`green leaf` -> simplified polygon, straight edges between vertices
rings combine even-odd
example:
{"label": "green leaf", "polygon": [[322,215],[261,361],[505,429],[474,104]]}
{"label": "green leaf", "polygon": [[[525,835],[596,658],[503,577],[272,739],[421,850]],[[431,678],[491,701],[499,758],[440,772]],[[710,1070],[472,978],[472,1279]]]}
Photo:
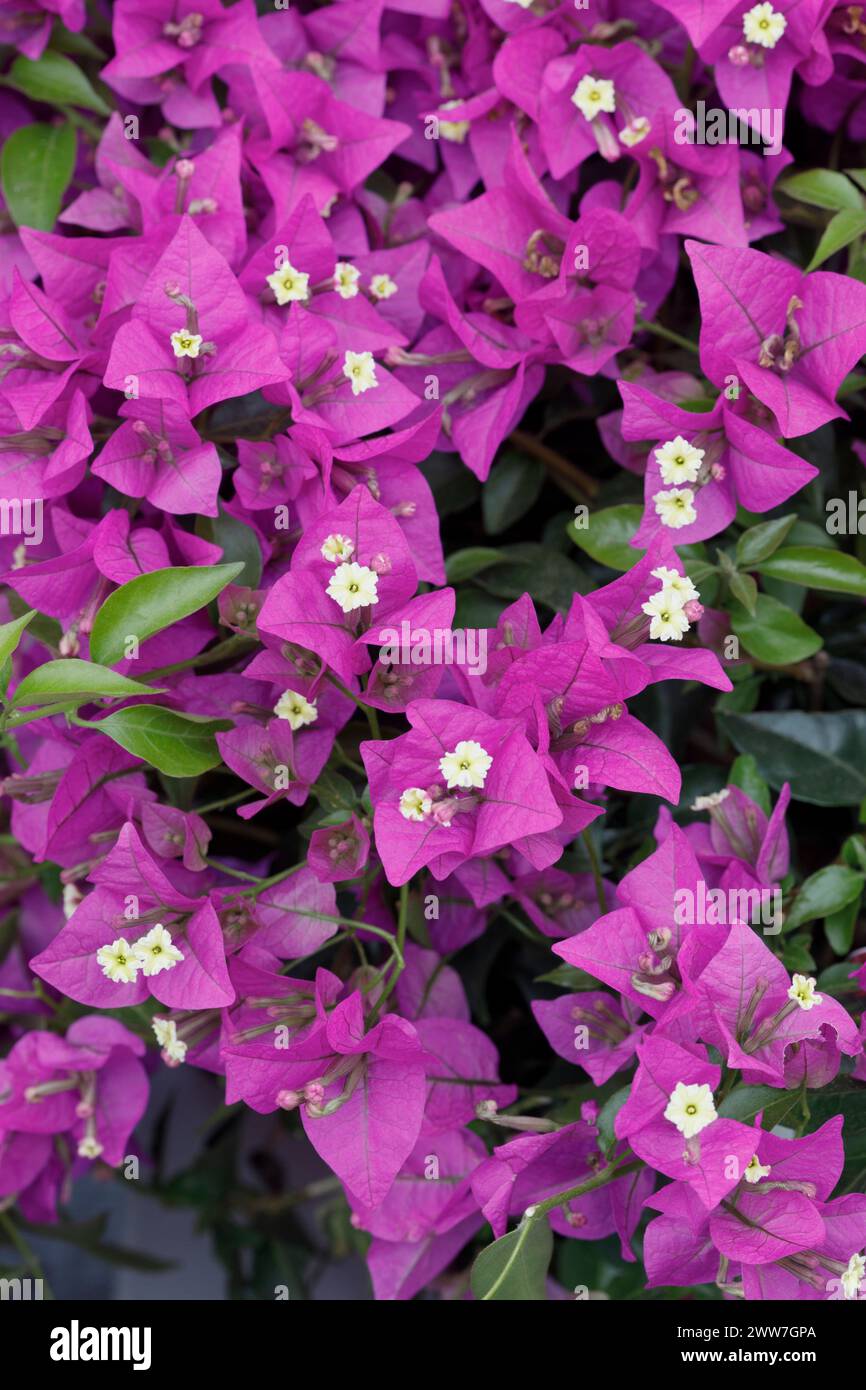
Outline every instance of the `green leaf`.
{"label": "green leaf", "polygon": [[825,169],[816,169],[795,174],[776,183],[776,192],[780,191],[792,198],[809,205],[834,211],[843,209],[862,210],[864,201],[857,190],[843,174]]}
{"label": "green leaf", "polygon": [[218,517],[199,518],[196,524],[196,533],[222,548],[222,559],[224,563],[237,562],[240,566],[237,575],[237,583],[256,589],[261,579],[263,565],[260,543],[253,528],[226,512],[220,504]]}
{"label": "green leaf", "polygon": [[37,123],[17,128],[6,140],[0,156],[0,179],[8,211],[17,226],[25,226],[51,232],[59,213],[64,193],[72,177],[75,163],[77,143],[72,123],[66,122],[58,127]]}
{"label": "green leaf", "polygon": [[866,1086],[847,1077],[838,1077],[834,1082],[809,1095],[810,1117],[809,1130],[814,1131],[834,1116],[842,1115],[844,1122],[842,1134],[846,1158],[866,1161]]}
{"label": "green leaf", "polygon": [[484,570],[476,581],[485,590],[501,598],[516,599],[527,592],[537,601],[561,612],[568,609],[576,592],[586,592],[586,579],[576,564],[566,556],[551,547],[531,542],[522,542],[504,548],[501,553],[502,563]]}
{"label": "green leaf", "polygon": [[749,569],[773,553],[786,538],[797,519],[795,513],[787,516],[753,526],[740,536],[736,548],[736,562],[741,569]]}
{"label": "green leaf", "polygon": [[494,1242],[480,1253],[473,1264],[471,1274],[471,1287],[476,1299],[487,1301],[547,1301],[546,1278],[553,1250],[553,1235],[547,1218],[523,1220],[517,1228]]}
{"label": "green leaf", "polygon": [[134,636],[139,642],[206,606],[229,583],[238,576],[243,566],[240,562],[213,566],[176,567],[158,570],[136,577],[111,593],[96,614],[90,640],[90,651],[95,659],[110,666],[125,657],[127,637]]}
{"label": "green leaf", "polygon": [[139,683],[99,664],[74,658],[49,661],[36,668],[23,678],[14,692],[11,703],[15,707],[36,706],[80,697],[82,702],[105,696],[120,698],[161,693],[159,689]]}
{"label": "green leaf", "polygon": [[541,491],[545,476],[543,467],[536,461],[516,453],[507,452],[498,460],[482,490],[482,509],[485,531],[493,536],[506,530],[525,515],[535,503]]}
{"label": "green leaf", "polygon": [[790,664],[806,659],[822,647],[822,638],[788,607],[765,593],[757,596],[754,614],[749,613],[742,604],[735,603],[730,606],[730,617],[733,630],[749,654],[767,665],[778,666]]}
{"label": "green leaf", "polygon": [[343,819],[355,809],[357,798],[352,783],[340,774],[326,767],[312,786],[311,791],[325,811],[329,813],[343,812]]}
{"label": "green leaf", "polygon": [[765,781],[761,776],[755,758],[745,753],[736,758],[729,772],[728,783],[737,786],[748,796],[769,816],[771,811],[769,790]]}
{"label": "green leaf", "polygon": [[[718,1107],[718,1114],[748,1124],[752,1122],[757,1114],[779,1100],[779,1090],[768,1086],[751,1086],[739,1085],[728,1094]],[[795,1094],[793,1104],[797,1103],[799,1098]]]}
{"label": "green leaf", "polygon": [[643,514],[643,507],[623,504],[589,512],[588,525],[585,529],[576,527],[572,521],[567,528],[570,538],[593,559],[617,571],[624,572],[633,567],[641,557],[642,552],[629,544],[637,531]]}
{"label": "green leaf", "polygon": [[88,78],[73,61],[59,53],[47,50],[35,61],[19,55],[14,61],[7,77],[7,84],[33,100],[60,107],[71,106],[94,111],[104,116],[110,115],[110,109],[93,88]]}
{"label": "green leaf", "polygon": [[619,1111],[627,1101],[631,1092],[631,1086],[624,1086],[615,1091],[605,1102],[599,1112],[597,1122],[601,1149],[606,1154],[612,1153],[616,1140],[614,1128],[614,1122]]}
{"label": "green leaf", "polygon": [[488,547],[470,547],[453,552],[446,561],[446,574],[448,583],[452,585],[471,578],[494,565],[502,563],[504,558],[502,552]]}
{"label": "green leaf", "polygon": [[844,208],[833,216],[822,234],[817,247],[806,269],[807,273],[813,271],[840,250],[849,245],[866,232],[866,211],[861,209]]}
{"label": "green leaf", "polygon": [[30,610],[20,617],[0,626],[0,668],[4,665],[17,648],[24,631],[36,614],[36,610]]}
{"label": "green leaf", "polygon": [[729,587],[732,595],[749,613],[753,617],[755,616],[758,596],[758,589],[756,581],[749,574],[735,572],[729,576]]}
{"label": "green leaf", "polygon": [[866,567],[852,555],[824,548],[805,546],[794,546],[781,549],[757,565],[759,572],[776,579],[817,589],[866,597]]}
{"label": "green leaf", "polygon": [[835,954],[841,957],[847,956],[852,949],[856,924],[860,909],[861,895],[857,895],[843,908],[827,916],[825,923],[825,934],[830,945]]}
{"label": "green leaf", "polygon": [[194,777],[218,765],[222,760],[213,735],[232,727],[231,721],[186,715],[157,705],[141,704],[119,710],[97,721],[88,721],[88,726],[106,734],[127,751],[148,762],[156,769],[174,777]]}
{"label": "green leaf", "polygon": [[866,796],[866,710],[846,710],[829,713],[809,714],[798,711],[773,711],[745,715],[723,714],[718,717],[719,724],[739,751],[753,754],[761,773],[776,790],[789,780],[795,799],[823,806],[858,806]]}
{"label": "green leaf", "polygon": [[797,894],[791,910],[785,914],[785,931],[791,930],[805,923],[834,914],[861,895],[865,881],[864,875],[842,865],[829,865],[807,878]]}

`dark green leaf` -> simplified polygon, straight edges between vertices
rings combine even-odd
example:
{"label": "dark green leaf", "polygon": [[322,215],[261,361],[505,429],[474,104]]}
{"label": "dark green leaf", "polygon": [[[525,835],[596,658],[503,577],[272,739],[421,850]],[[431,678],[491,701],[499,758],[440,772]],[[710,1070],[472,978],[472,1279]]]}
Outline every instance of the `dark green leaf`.
{"label": "dark green leaf", "polygon": [[864,875],[842,865],[828,865],[807,878],[798,892],[791,909],[785,915],[785,927],[786,931],[816,919],[828,916],[835,913],[860,896],[864,885]]}
{"label": "dark green leaf", "polygon": [[482,490],[482,509],[485,531],[492,535],[499,534],[521,519],[537,500],[543,485],[545,476],[542,466],[536,461],[519,454],[507,452],[496,462]]}
{"label": "dark green leaf", "polygon": [[804,546],[782,548],[756,566],[760,572],[776,579],[817,589],[866,597],[866,567],[852,555],[830,549]]}
{"label": "dark green leaf", "polygon": [[736,561],[741,568],[748,569],[769,556],[783,543],[797,519],[795,513],[787,516],[753,526],[740,536],[736,548]]}
{"label": "dark green leaf", "polygon": [[823,806],[857,806],[866,798],[866,711],[848,710],[828,713],[808,714],[797,711],[774,711],[746,715],[724,714],[719,716],[719,723],[739,751],[752,753],[762,774],[776,790],[789,780],[795,799]]}

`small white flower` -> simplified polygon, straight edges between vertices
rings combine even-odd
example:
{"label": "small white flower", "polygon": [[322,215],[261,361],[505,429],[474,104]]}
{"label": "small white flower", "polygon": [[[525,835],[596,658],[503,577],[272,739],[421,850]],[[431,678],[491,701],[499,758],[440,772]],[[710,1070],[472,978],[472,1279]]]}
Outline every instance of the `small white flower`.
{"label": "small white flower", "polygon": [[134,983],[139,969],[139,964],[135,956],[134,950],[124,938],[117,938],[112,944],[101,947],[97,952],[97,961],[106,977],[113,982]]}
{"label": "small white flower", "polygon": [[594,77],[588,74],[581,78],[570,100],[577,106],[587,121],[591,121],[601,112],[612,113],[616,110],[615,87],[611,80]]}
{"label": "small white flower", "polygon": [[64,915],[67,920],[73,915],[79,905],[83,900],[83,895],[76,883],[68,883],[63,886],[62,904]]}
{"label": "small white flower", "polygon": [[[438,129],[440,137],[452,143],[464,143],[470,129],[470,122],[466,120],[452,121],[444,121],[440,119],[438,123]],[[441,104],[440,110],[448,110],[463,104],[460,100],[454,99]]]}
{"label": "small white flower", "polygon": [[461,740],[456,746],[455,751],[446,754],[439,760],[439,767],[448,788],[482,788],[493,759],[476,740]]}
{"label": "small white flower", "polygon": [[692,1138],[717,1119],[717,1114],[714,1104],[712,1091],[708,1084],[690,1085],[678,1082],[670,1098],[663,1116],[675,1125],[687,1140]]}
{"label": "small white flower", "polygon": [[691,806],[692,810],[697,811],[710,810],[723,802],[730,794],[730,788],[726,787],[711,794],[696,797]]}
{"label": "small white flower", "polygon": [[823,1001],[823,997],[815,993],[816,979],[795,973],[792,977],[792,983],[787,993],[788,998],[799,1005],[801,1009],[809,1011],[816,1005],[820,1005]]}
{"label": "small white flower", "polygon": [[202,336],[183,329],[174,332],[170,335],[170,339],[174,353],[177,358],[188,357],[197,359],[203,340]]}
{"label": "small white flower", "polygon": [[326,538],[321,547],[321,556],[330,563],[336,564],[350,559],[354,552],[354,545],[350,538],[334,532]]}
{"label": "small white flower", "polygon": [[508,3],[514,3],[518,4],[521,8],[526,9],[530,8],[534,0],[507,0]]}
{"label": "small white flower", "polygon": [[651,130],[651,124],[647,117],[639,116],[623,127],[619,134],[619,141],[630,149],[642,142],[649,134]]}
{"label": "small white flower", "polygon": [[698,519],[693,503],[695,494],[691,488],[673,489],[661,491],[653,495],[655,510],[664,525],[674,530],[692,524]]}
{"label": "small white flower", "polygon": [[376,300],[387,300],[398,292],[398,286],[394,280],[386,273],[372,275],[370,282],[370,291]]}
{"label": "small white flower", "polygon": [[860,1285],[866,1275],[866,1259],[864,1255],[855,1253],[850,1259],[847,1268],[841,1275],[841,1282],[844,1294],[846,1299],[855,1299],[859,1297]]}
{"label": "small white flower", "polygon": [[134,943],[133,950],[143,974],[148,978],[173,968],[185,958],[173,943],[170,933],[162,924],[157,923],[142,937]]}
{"label": "small white flower", "polygon": [[152,1026],[157,1042],[168,1060],[178,1063],[184,1063],[188,1048],[186,1043],[178,1037],[176,1024],[174,1020],[155,1017],[152,1022]]}
{"label": "small white flower", "polygon": [[642,606],[642,611],[651,618],[650,629],[650,638],[664,641],[673,640],[680,640],[689,627],[689,621],[683,609],[683,603],[679,596],[669,589],[664,589],[650,597]]}
{"label": "small white flower", "polygon": [[424,789],[415,787],[406,789],[401,796],[399,806],[400,812],[406,819],[420,823],[432,809],[432,802]]}
{"label": "small white flower", "polygon": [[92,1160],[97,1158],[103,1153],[103,1146],[94,1135],[85,1135],[79,1142],[77,1148],[78,1156]]}
{"label": "small white flower", "polygon": [[786,31],[787,21],[784,15],[774,10],[771,3],[767,0],[756,5],[743,15],[743,29],[746,40],[768,49],[774,48]]}
{"label": "small white flower", "polygon": [[340,564],[329,580],[326,592],[340,607],[345,614],[359,608],[378,603],[377,585],[379,577],[372,569],[354,562]]}
{"label": "small white flower", "polygon": [[273,711],[276,717],[287,721],[293,732],[314,722],[318,717],[318,711],[314,703],[309,702],[301,693],[286,689],[280,697]]}
{"label": "small white flower", "polygon": [[372,354],[369,350],[358,353],[346,350],[343,368],[343,375],[350,381],[353,395],[357,396],[370,389],[378,386],[375,370],[376,365]]}
{"label": "small white flower", "polygon": [[662,480],[667,484],[691,483],[697,479],[705,451],[691,445],[681,436],[677,436],[672,440],[668,441],[653,452],[659,465]]}
{"label": "small white flower", "polygon": [[751,1159],[745,1170],[743,1175],[746,1182],[753,1184],[770,1175],[772,1168],[768,1165],[762,1165],[755,1153]]}
{"label": "small white flower", "polygon": [[659,579],[662,583],[664,589],[670,590],[680,598],[683,604],[693,600],[700,600],[700,594],[693,582],[688,576],[682,575],[674,569],[662,566],[652,571],[652,577]]}
{"label": "small white flower", "polygon": [[337,263],[333,276],[333,288],[342,299],[351,299],[358,295],[359,291],[358,283],[361,273],[359,269],[350,263]]}
{"label": "small white flower", "polygon": [[273,292],[277,305],[282,306],[294,301],[305,301],[309,295],[309,274],[299,271],[287,261],[271,274],[266,277],[266,282]]}

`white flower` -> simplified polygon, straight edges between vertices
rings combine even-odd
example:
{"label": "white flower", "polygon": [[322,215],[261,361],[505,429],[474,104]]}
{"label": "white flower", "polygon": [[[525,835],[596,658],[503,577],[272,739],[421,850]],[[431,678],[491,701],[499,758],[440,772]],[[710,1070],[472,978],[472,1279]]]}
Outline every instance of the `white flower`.
{"label": "white flower", "polygon": [[762,1165],[755,1153],[751,1159],[745,1170],[743,1175],[746,1182],[753,1184],[770,1175],[772,1168],[768,1165]]}
{"label": "white flower", "polygon": [[694,493],[690,488],[674,489],[653,494],[654,509],[664,525],[673,529],[678,529],[691,524],[697,520],[697,515],[693,505]]}
{"label": "white flower", "polygon": [[771,3],[765,2],[756,5],[743,15],[743,29],[746,40],[768,49],[774,48],[786,31],[787,21],[784,15],[774,10]]}
{"label": "white flower", "polygon": [[378,386],[375,371],[376,364],[370,351],[365,351],[358,353],[346,350],[343,368],[343,375],[350,381],[353,395],[357,396],[370,389]]}
{"label": "white flower", "polygon": [[329,580],[326,592],[340,607],[345,614],[358,608],[378,603],[377,585],[379,577],[372,569],[354,562],[340,564]]}
{"label": "white flower", "polygon": [[318,711],[314,703],[309,702],[303,695],[291,690],[285,690],[279,699],[272,712],[279,718],[287,721],[293,732],[314,722],[318,717]]}
{"label": "white flower", "polygon": [[662,566],[652,571],[652,577],[659,579],[662,583],[664,589],[671,591],[678,596],[683,604],[693,600],[700,600],[700,594],[692,580],[674,569]]}
{"label": "white flower", "polygon": [[686,1139],[692,1138],[717,1119],[711,1088],[707,1084],[695,1085],[687,1085],[679,1081],[670,1097],[663,1116],[675,1125]]}
{"label": "white flower", "polygon": [[681,436],[677,436],[672,440],[668,441],[653,452],[659,465],[662,480],[667,484],[677,484],[695,482],[698,476],[705,451],[691,445]]}
{"label": "white flower", "polygon": [[64,915],[67,920],[73,915],[79,905],[83,900],[83,895],[76,883],[68,883],[63,886],[62,904]]}
{"label": "white flower", "polygon": [[188,1049],[186,1043],[178,1037],[176,1024],[173,1020],[156,1017],[152,1022],[152,1027],[158,1044],[166,1055],[167,1060],[178,1063],[184,1063]]}
{"label": "white flower", "polygon": [[361,273],[358,268],[350,263],[341,263],[336,264],[333,276],[333,288],[342,299],[352,299],[359,293],[358,283]]}
{"label": "white flower", "polygon": [[621,143],[630,148],[639,144],[647,137],[651,130],[651,124],[647,117],[641,116],[635,118],[629,123],[625,125],[619,133],[619,139]]}
{"label": "white flower", "polygon": [[162,924],[156,923],[150,931],[133,944],[133,951],[143,974],[148,978],[173,968],[185,958],[173,943],[170,933]]}
{"label": "white flower", "polygon": [[841,1275],[841,1282],[844,1294],[846,1299],[856,1299],[859,1295],[860,1284],[866,1274],[866,1257],[856,1253],[850,1259],[847,1268]]}
{"label": "white flower", "polygon": [[372,276],[370,282],[370,290],[373,296],[378,300],[387,300],[398,292],[398,286],[394,280],[386,273],[378,274]]}
{"label": "white flower", "polygon": [[96,1159],[103,1153],[103,1145],[98,1141],[94,1135],[85,1135],[79,1142],[77,1148],[78,1156],[89,1159]]}
{"label": "white flower", "polygon": [[664,641],[673,640],[680,640],[689,627],[689,621],[683,609],[683,603],[679,596],[669,589],[664,589],[650,597],[642,606],[642,611],[651,618],[650,629],[650,638]]}
{"label": "white flower", "polygon": [[321,547],[321,556],[330,563],[336,564],[341,561],[348,561],[354,553],[354,545],[350,538],[337,533],[327,536]]}
{"label": "white flower", "polygon": [[101,947],[96,953],[98,962],[104,975],[113,982],[134,983],[139,969],[139,964],[135,956],[133,947],[123,938],[117,938],[112,944]]}
{"label": "white flower", "polygon": [[[466,120],[454,121],[444,121],[440,119],[437,124],[440,137],[452,143],[464,143],[470,128],[470,122]],[[460,100],[455,99],[445,102],[440,106],[440,110],[447,110],[463,104]]]}
{"label": "white flower", "polygon": [[432,809],[432,802],[424,789],[415,787],[406,789],[400,797],[399,809],[404,818],[412,821],[421,822]]}
{"label": "white flower", "polygon": [[515,3],[519,4],[521,8],[526,9],[530,8],[534,0],[507,0],[508,3]]}
{"label": "white flower", "polygon": [[461,740],[456,746],[454,751],[446,754],[439,760],[439,767],[449,789],[456,787],[465,788],[482,788],[493,759],[476,740]]}
{"label": "white flower", "polygon": [[303,301],[307,299],[309,294],[309,274],[299,271],[287,262],[266,277],[266,282],[273,292],[278,305],[282,306],[293,301]]}
{"label": "white flower", "polygon": [[696,797],[691,806],[692,810],[697,811],[710,810],[723,802],[730,794],[730,788],[726,787],[711,794]]}
{"label": "white flower", "polygon": [[792,977],[792,983],[787,993],[788,998],[799,1005],[801,1009],[809,1011],[816,1005],[820,1005],[823,1001],[823,997],[815,993],[816,979],[795,973]]}
{"label": "white flower", "polygon": [[596,78],[588,74],[581,78],[570,100],[575,104],[588,121],[592,120],[601,112],[612,113],[616,110],[615,90],[614,83],[608,79]]}
{"label": "white flower", "polygon": [[198,357],[203,340],[200,334],[191,333],[185,329],[171,333],[170,339],[174,353],[177,358],[187,357],[194,358]]}

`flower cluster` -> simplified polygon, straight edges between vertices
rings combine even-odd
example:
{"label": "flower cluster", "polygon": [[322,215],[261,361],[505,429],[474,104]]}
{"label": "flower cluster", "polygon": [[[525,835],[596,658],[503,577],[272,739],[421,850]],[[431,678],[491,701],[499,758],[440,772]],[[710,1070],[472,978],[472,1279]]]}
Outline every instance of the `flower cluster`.
{"label": "flower cluster", "polygon": [[[843,488],[859,524],[858,441],[843,457],[847,411],[866,405],[866,208],[863,170],[787,169],[813,157],[801,118],[848,141],[866,134],[866,29],[856,7],[811,0],[592,0],[394,0],[258,7],[249,0],[121,0],[97,7],[91,41],[81,0],[0,0],[12,59],[2,80],[0,669],[3,820],[0,851],[0,1205],[36,1221],[67,1220],[71,1178],[125,1161],[155,1067],[202,1069],[240,1127],[254,1111],[310,1141],[380,1299],[508,1296],[501,1249],[511,1221],[548,1222],[559,1242],[617,1237],[634,1289],[704,1285],[748,1299],[866,1298],[866,1202],[851,1115],[866,1102],[863,933],[866,840],[845,817],[863,801],[865,565],[821,526],[825,493]],[[801,835],[803,807],[840,808],[814,835]],[[569,1296],[542,1274],[537,1298]],[[469,1273],[488,1224],[496,1240]]]}

